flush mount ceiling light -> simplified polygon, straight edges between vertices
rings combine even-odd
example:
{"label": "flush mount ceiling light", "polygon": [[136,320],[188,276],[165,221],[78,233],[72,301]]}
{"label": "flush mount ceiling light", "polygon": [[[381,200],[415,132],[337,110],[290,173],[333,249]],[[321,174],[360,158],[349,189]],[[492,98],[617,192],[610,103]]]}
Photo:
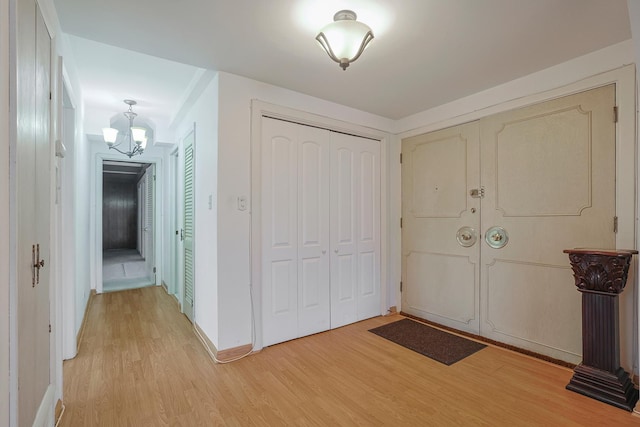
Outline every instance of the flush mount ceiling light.
{"label": "flush mount ceiling light", "polygon": [[374,37],[371,28],[362,22],[358,22],[356,13],[350,10],[340,10],[334,16],[334,22],[325,26],[316,37],[317,41],[327,53],[331,59],[338,63],[344,71],[353,62],[359,58],[362,53]]}
{"label": "flush mount ceiling light", "polygon": [[[128,120],[128,128],[124,137],[117,144],[119,130],[115,128],[103,128],[103,137],[110,150],[113,149],[131,158],[133,156],[142,154],[146,147],[147,142],[146,129],[143,127],[134,127],[133,123],[138,114],[132,111],[132,107],[137,104],[137,102],[126,98],[123,102],[129,106],[128,110],[123,113]],[[121,144],[128,142],[128,151],[124,151],[118,148]]]}

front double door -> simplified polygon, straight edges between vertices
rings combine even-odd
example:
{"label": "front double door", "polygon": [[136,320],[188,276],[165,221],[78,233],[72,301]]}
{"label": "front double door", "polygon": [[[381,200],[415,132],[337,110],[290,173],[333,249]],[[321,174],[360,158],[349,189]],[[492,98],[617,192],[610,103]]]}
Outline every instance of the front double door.
{"label": "front double door", "polygon": [[263,118],[261,146],[262,156],[262,271],[263,342],[265,346],[338,327],[380,314],[380,147],[377,141],[270,118]]}
{"label": "front double door", "polygon": [[613,109],[615,102],[614,85],[499,114],[459,126],[403,140],[402,189],[403,211],[403,282],[402,311],[451,327],[573,363],[581,361],[581,306],[564,249],[578,247],[615,248],[615,127]]}

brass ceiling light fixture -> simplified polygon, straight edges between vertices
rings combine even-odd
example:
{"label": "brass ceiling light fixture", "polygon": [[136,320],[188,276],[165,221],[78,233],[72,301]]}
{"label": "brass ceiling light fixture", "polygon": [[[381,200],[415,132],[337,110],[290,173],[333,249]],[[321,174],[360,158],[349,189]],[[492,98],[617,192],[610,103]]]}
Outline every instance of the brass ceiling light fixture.
{"label": "brass ceiling light fixture", "polygon": [[358,59],[374,37],[373,33],[370,27],[363,23],[358,21],[356,13],[350,10],[340,10],[334,16],[334,22],[327,25],[317,34],[316,39],[332,60],[338,63],[340,67],[344,70],[353,62]]}

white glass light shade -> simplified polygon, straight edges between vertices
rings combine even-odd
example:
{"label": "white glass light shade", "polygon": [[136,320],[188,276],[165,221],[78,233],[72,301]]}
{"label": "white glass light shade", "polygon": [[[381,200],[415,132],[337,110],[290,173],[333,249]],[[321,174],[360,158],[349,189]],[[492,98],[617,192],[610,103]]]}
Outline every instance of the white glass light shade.
{"label": "white glass light shade", "polygon": [[131,127],[132,136],[134,141],[139,145],[140,145],[145,138],[146,130],[145,128],[139,127]]}
{"label": "white glass light shade", "polygon": [[118,131],[117,129],[111,128],[104,128],[102,129],[103,133],[103,137],[105,141],[108,145],[112,145],[116,142]]}
{"label": "white glass light shade", "polygon": [[145,149],[147,144],[148,138],[145,136],[142,140],[140,144],[140,149],[143,150]]}
{"label": "white glass light shade", "polygon": [[321,46],[334,61],[339,63],[344,71],[352,61],[356,61],[374,37],[371,29],[366,24],[356,21],[356,16],[354,12],[350,11],[339,11],[334,17],[334,22],[327,25],[321,30],[316,39]]}

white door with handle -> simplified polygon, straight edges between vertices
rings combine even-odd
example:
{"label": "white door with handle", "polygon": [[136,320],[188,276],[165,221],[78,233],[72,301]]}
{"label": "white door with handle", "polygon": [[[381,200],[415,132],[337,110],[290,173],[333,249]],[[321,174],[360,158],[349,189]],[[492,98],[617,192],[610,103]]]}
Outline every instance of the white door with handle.
{"label": "white door with handle", "polygon": [[379,315],[381,311],[380,296],[380,147],[379,141],[338,133],[331,133],[331,140],[331,289],[331,327],[334,328]]}
{"label": "white door with handle", "polygon": [[482,178],[486,191],[482,204],[482,230],[486,235],[482,250],[481,283],[481,334],[486,337],[574,363],[581,362],[582,344],[581,323],[581,297],[576,291],[568,259],[562,250],[575,247],[615,248],[614,217],[615,211],[615,126],[613,110],[615,103],[615,86],[608,86],[492,116],[480,121]]}
{"label": "white door with handle", "polygon": [[[466,124],[403,140],[402,186],[403,220],[402,234],[403,252],[403,284],[402,303],[403,311],[444,325],[475,334],[479,334],[479,302],[480,212],[479,127],[477,121]],[[477,192],[472,197],[471,191]]]}
{"label": "white door with handle", "polygon": [[262,189],[262,271],[263,344],[269,345],[337,327],[380,314],[380,154],[379,141],[372,140],[270,118],[262,118]]}
{"label": "white door with handle", "polygon": [[326,178],[329,171],[329,131],[300,125],[284,121],[264,118],[262,132],[262,196],[263,228],[266,232],[263,239],[263,339],[265,346],[329,329],[330,325],[329,294],[329,184]]}
{"label": "white door with handle", "polygon": [[403,140],[403,310],[426,319],[575,364],[581,361],[581,298],[576,293],[571,271],[564,249],[578,247],[615,248],[615,125],[614,121],[615,87],[611,85],[484,118],[479,121]]}

